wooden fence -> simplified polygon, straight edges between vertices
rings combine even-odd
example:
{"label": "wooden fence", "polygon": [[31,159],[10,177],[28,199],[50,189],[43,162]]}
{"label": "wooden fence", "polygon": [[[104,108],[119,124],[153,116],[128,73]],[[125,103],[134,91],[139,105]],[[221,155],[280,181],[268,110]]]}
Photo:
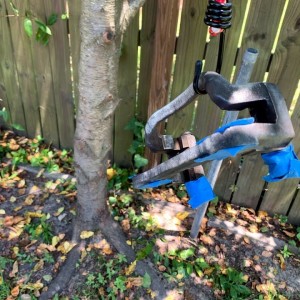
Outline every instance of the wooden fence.
{"label": "wooden fence", "polygon": [[[22,125],[29,136],[41,135],[47,140],[60,147],[72,147],[75,122],[74,113],[78,97],[78,66],[80,47],[79,27],[80,1],[54,0],[17,0],[13,1],[19,10],[19,17],[15,17],[9,0],[3,0],[0,4],[0,96],[2,103],[9,111],[13,122]],[[207,27],[203,22],[207,0],[148,0],[139,15],[134,19],[124,38],[119,69],[119,92],[122,100],[115,113],[114,140],[114,161],[121,165],[129,165],[132,157],[126,150],[132,142],[132,133],[124,129],[133,116],[144,122],[155,111],[174,98],[190,84],[193,78],[194,63],[198,59],[204,60],[204,70],[216,70],[219,37],[207,41]],[[299,66],[300,48],[300,9],[299,0],[233,0],[233,25],[226,33],[225,49],[221,74],[234,82],[245,48],[252,47],[258,49],[260,54],[252,76],[251,81],[269,81],[277,84],[285,98],[290,111],[296,134],[294,142],[296,153],[300,155],[300,115],[299,86],[300,70]],[[215,189],[221,199],[244,206],[289,216],[290,221],[300,224],[300,194],[298,190],[299,179],[292,179],[277,183],[266,183],[261,178],[268,172],[258,154],[241,158],[232,158],[224,161]],[[177,136],[188,130],[192,131],[199,139],[210,134],[221,124],[222,113],[206,96],[202,96],[195,102],[168,119],[165,129],[167,133]],[[25,12],[32,10],[36,16],[43,20],[53,12],[60,14],[65,13],[69,9],[69,21],[59,20],[52,28],[53,33],[48,46],[40,45],[26,36],[23,26]]]}

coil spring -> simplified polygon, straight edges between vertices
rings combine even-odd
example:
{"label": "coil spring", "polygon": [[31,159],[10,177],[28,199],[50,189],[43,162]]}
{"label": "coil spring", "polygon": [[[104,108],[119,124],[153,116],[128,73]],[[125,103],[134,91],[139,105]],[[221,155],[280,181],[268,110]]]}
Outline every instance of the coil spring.
{"label": "coil spring", "polygon": [[220,3],[214,0],[209,0],[204,20],[205,24],[212,27],[217,28],[226,29],[230,27],[231,27],[232,11],[232,5],[228,0],[227,3]]}

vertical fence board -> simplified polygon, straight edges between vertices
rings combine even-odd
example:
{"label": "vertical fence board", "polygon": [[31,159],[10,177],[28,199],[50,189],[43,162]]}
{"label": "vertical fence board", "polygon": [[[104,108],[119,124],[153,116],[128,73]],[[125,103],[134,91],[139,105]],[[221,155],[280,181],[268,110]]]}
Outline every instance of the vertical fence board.
{"label": "vertical fence board", "polygon": [[[287,214],[289,207],[296,191],[298,187],[299,179],[289,179],[281,182],[273,183],[268,183],[268,190],[263,199],[260,209],[274,213],[284,214],[283,215]],[[298,97],[297,104],[295,108],[291,117],[296,135],[293,142],[296,154],[299,158],[300,150],[300,102]]]}
{"label": "vertical fence board", "polygon": [[[288,107],[292,101],[300,76],[300,70],[298,64],[294,63],[299,60],[300,46],[300,40],[299,27],[298,25],[300,17],[300,8],[298,0],[290,0],[283,23],[276,50],[274,54],[269,74],[268,81],[278,84],[279,87],[286,100]],[[299,180],[295,179],[290,179],[280,182],[268,184],[267,192],[265,193],[261,207],[261,209],[274,212],[273,213],[287,214],[291,202],[298,187]],[[296,133],[295,141],[300,141],[300,136],[299,132],[300,128],[298,118],[299,110],[299,106],[297,106],[293,113],[292,118],[293,125]],[[299,155],[300,147],[299,142],[294,143],[295,150]]]}
{"label": "vertical fence board", "polygon": [[[34,75],[39,106],[42,131],[42,135],[46,142],[52,143],[56,146],[59,146],[59,142],[57,122],[57,114],[54,96],[52,73],[49,52],[49,46],[41,43],[32,39],[30,44],[33,61],[33,68],[32,72]],[[30,0],[28,9],[40,20],[46,24],[48,15],[45,14],[44,1],[36,0]],[[52,39],[51,35],[50,39]]]}
{"label": "vertical fence board", "polygon": [[[221,118],[222,112],[210,99],[209,95],[200,95],[198,99],[198,103],[196,111],[194,130],[195,134],[198,138],[202,138],[214,132],[215,129],[219,127]],[[215,71],[217,65],[218,51],[219,40],[219,36],[215,37],[211,37],[209,43],[208,43],[206,52],[205,59],[204,71]]]}
{"label": "vertical fence board", "polygon": [[122,166],[130,166],[131,160],[131,154],[127,151],[131,144],[133,139],[133,135],[131,131],[125,129],[126,125],[129,123],[130,119],[134,117],[135,111],[136,88],[137,74],[137,58],[138,42],[139,20],[139,16],[138,13],[129,26],[124,36],[122,43],[122,49],[119,66],[119,77],[118,81],[120,102],[115,112],[114,119],[114,162]]}
{"label": "vertical fence board", "polygon": [[78,105],[79,99],[79,93],[78,89],[79,77],[79,72],[80,46],[81,41],[80,34],[80,22],[81,4],[81,0],[67,0],[68,7],[69,11],[69,19],[68,23],[69,23],[71,54],[72,62],[72,69],[73,87],[75,102],[76,110]]}
{"label": "vertical fence board", "polygon": [[158,1],[146,1],[146,2],[142,9],[142,28],[140,34],[140,45],[141,49],[140,66],[138,93],[137,110],[136,114],[139,120],[145,122],[147,121],[148,113],[149,96],[150,86],[151,71],[153,62],[154,44],[155,34],[155,30]]}
{"label": "vertical fence board", "polygon": [[[72,93],[72,85],[70,59],[70,51],[67,26],[68,25],[67,21],[61,20],[60,16],[66,11],[66,4],[65,0],[44,0],[47,15],[51,15],[53,12],[58,14],[58,20],[51,28],[53,35],[53,39],[50,39],[49,46],[52,75],[52,81],[54,92],[54,98],[56,106],[57,116],[57,123],[60,145],[63,148],[73,148],[73,140],[75,127],[74,120],[74,101]],[[79,35],[75,38],[79,41]]]}
{"label": "vertical fence board", "polygon": [[[187,0],[183,2],[182,13],[179,36],[177,41],[176,56],[176,61],[174,74],[174,78],[172,86],[171,99],[173,99],[179,95],[193,81],[194,71],[194,67],[196,60],[203,59],[204,50],[206,41],[207,27],[203,21],[207,3],[203,1],[191,0]],[[186,131],[191,129],[192,122],[195,103],[193,103],[176,113],[168,119],[167,132],[175,137],[179,136]]]}
{"label": "vertical fence board", "polygon": [[[262,81],[266,72],[273,44],[269,41],[274,41],[277,31],[277,27],[273,24],[279,24],[280,19],[284,5],[285,0],[278,0],[275,6],[273,0],[257,0],[251,2],[249,13],[245,29],[245,32],[238,59],[238,66],[240,65],[243,53],[248,47],[255,48],[259,51],[258,59],[254,67],[253,73],[251,77],[251,81]],[[256,206],[260,198],[264,184],[262,176],[266,174],[266,170],[263,166],[260,155],[256,155],[250,156],[245,156],[241,171],[239,175],[236,187],[238,191],[233,194],[232,202],[238,204],[242,201],[247,203],[248,206],[252,207]],[[248,190],[250,182],[253,189],[249,193],[243,192]]]}
{"label": "vertical fence board", "polygon": [[[30,40],[26,35],[23,25],[24,18],[20,17],[14,17],[9,19],[10,28],[12,36],[13,51],[19,80],[19,84],[24,104],[24,109],[27,128],[27,133],[30,137],[34,137],[42,133],[40,119],[40,114],[34,75],[33,70],[33,60],[30,48],[31,42],[36,42]],[[25,16],[25,11],[29,9],[28,1],[26,0],[14,2],[18,8],[20,16]],[[14,14],[9,4],[9,0],[6,0],[5,2],[9,14]]]}
{"label": "vertical fence board", "polygon": [[[179,8],[179,1],[174,1],[162,0],[158,2],[158,10],[156,24],[154,46],[154,53],[152,69],[149,71],[151,72],[149,98],[150,100],[148,107],[148,118],[156,111],[165,105],[168,100],[168,93],[173,59],[176,37],[176,31]],[[146,150],[147,157],[149,161],[149,166],[155,166],[160,160],[160,155],[158,155]],[[163,132],[164,128],[164,124],[161,125],[157,132]]]}
{"label": "vertical fence board", "polygon": [[264,185],[264,181],[261,177],[267,174],[267,167],[265,167],[262,160],[258,155],[254,154],[253,155],[245,156],[244,161],[241,168],[236,187],[232,200],[233,203],[242,206],[250,207],[256,209],[258,203],[260,198],[260,195],[263,189]]}
{"label": "vertical fence board", "polygon": [[300,17],[300,6],[298,0],[290,0],[288,6],[277,45],[272,61],[269,72],[268,81],[277,84],[286,100],[288,108],[290,105],[300,78],[300,69],[298,64],[300,49],[300,27],[299,23]]}
{"label": "vertical fence board", "polygon": [[292,206],[289,214],[288,217],[289,222],[293,223],[294,224],[300,225],[300,213],[299,215],[300,209],[300,194],[299,191]]}
{"label": "vertical fence board", "polygon": [[242,56],[247,48],[255,48],[260,52],[251,77],[251,81],[262,81],[266,72],[269,61],[274,40],[277,32],[278,26],[273,26],[279,24],[282,12],[285,4],[285,0],[277,0],[275,6],[273,0],[253,0],[251,3],[241,47],[237,61],[237,68],[241,64]]}
{"label": "vertical fence board", "polygon": [[248,16],[245,16],[246,9],[248,0],[247,1],[233,0],[232,3],[233,10],[232,17],[232,27],[227,30],[226,31],[224,49],[224,58],[222,63],[221,74],[229,81],[232,73],[238,47],[239,38],[242,33],[242,28],[243,20]]}
{"label": "vertical fence board", "polygon": [[9,113],[11,118],[11,122],[22,126],[26,131],[26,125],[22,100],[20,93],[17,74],[16,69],[13,53],[10,28],[9,29],[8,19],[6,11],[6,6],[4,1],[0,5],[0,51],[1,55],[0,66],[0,96],[2,100],[1,106],[6,108]]}

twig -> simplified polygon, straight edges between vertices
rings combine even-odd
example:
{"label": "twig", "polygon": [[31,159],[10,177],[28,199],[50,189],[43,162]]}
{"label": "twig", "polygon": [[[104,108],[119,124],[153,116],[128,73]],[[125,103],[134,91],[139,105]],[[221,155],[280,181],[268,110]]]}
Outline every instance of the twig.
{"label": "twig", "polygon": [[125,32],[132,19],[136,14],[141,6],[145,3],[146,0],[124,0],[120,19],[120,24],[121,32]]}

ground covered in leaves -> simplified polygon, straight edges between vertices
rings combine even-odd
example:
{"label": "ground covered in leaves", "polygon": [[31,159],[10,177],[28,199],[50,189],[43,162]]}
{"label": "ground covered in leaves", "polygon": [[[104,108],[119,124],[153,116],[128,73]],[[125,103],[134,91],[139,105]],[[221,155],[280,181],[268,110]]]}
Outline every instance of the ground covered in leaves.
{"label": "ground covered in leaves", "polygon": [[[197,240],[189,239],[189,232],[193,212],[188,208],[186,192],[182,186],[136,191],[131,189],[128,177],[131,172],[111,166],[108,170],[109,187],[108,203],[115,220],[120,223],[127,237],[127,243],[133,247],[137,254],[137,260],[146,259],[165,280],[170,289],[175,289],[180,293],[175,297],[169,295],[169,299],[300,299],[300,228],[288,224],[285,216],[276,216],[272,218],[262,211],[256,212],[251,209],[236,207],[230,204],[212,201]],[[72,157],[70,152],[53,149],[49,145],[45,145],[40,137],[32,140],[16,136],[10,132],[1,132],[0,140],[0,299],[36,299],[56,275],[73,246],[70,240],[72,228],[72,218],[76,213],[76,182],[73,178]],[[91,232],[82,232],[81,238],[90,240],[88,247],[82,250],[81,258],[77,265],[77,271],[62,295],[57,295],[53,299],[155,299],[155,294],[150,290],[151,279],[147,273],[144,277],[135,275],[135,263],[128,265],[126,258],[112,249],[105,239]]]}

